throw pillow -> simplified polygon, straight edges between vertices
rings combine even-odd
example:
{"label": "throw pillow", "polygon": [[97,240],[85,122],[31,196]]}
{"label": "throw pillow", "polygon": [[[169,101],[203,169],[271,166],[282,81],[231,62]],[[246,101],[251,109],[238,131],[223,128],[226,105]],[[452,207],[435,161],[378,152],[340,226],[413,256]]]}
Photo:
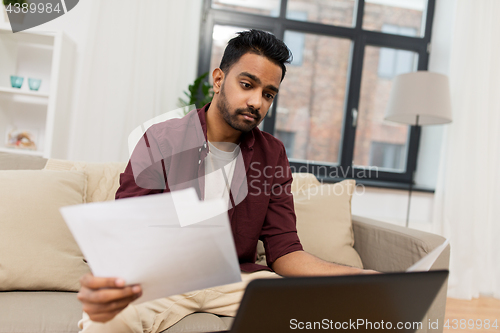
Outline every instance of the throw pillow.
{"label": "throw pillow", "polygon": [[79,280],[81,276],[90,271],[79,248],[66,225],[59,211],[59,207],[85,203],[86,177],[82,172],[66,171],[19,170],[17,171],[0,171],[0,250],[0,290],[48,290],[77,291],[79,287]]}
{"label": "throw pillow", "polygon": [[292,193],[296,193],[301,190],[304,190],[311,186],[318,186],[322,184],[317,180],[317,179],[315,175],[310,173],[292,173],[292,176],[293,180],[291,186],[291,191]]}
{"label": "throw pillow", "polygon": [[299,184],[295,185],[294,200],[295,211],[297,218],[297,227],[298,235],[305,251],[310,253],[324,260],[355,267],[362,268],[362,262],[354,247],[354,238],[351,219],[351,198],[355,188],[355,180],[345,180],[339,183],[317,185],[312,181],[307,181],[307,186],[299,186],[301,181],[294,174],[294,181],[299,180]]}
{"label": "throw pillow", "polygon": [[86,202],[97,202],[114,200],[116,192],[119,186],[119,180],[120,174],[124,171],[127,164],[125,163],[114,162],[102,163],[78,162],[53,159],[49,159],[44,169],[46,170],[65,171],[79,171],[85,173],[87,176],[87,185]]}

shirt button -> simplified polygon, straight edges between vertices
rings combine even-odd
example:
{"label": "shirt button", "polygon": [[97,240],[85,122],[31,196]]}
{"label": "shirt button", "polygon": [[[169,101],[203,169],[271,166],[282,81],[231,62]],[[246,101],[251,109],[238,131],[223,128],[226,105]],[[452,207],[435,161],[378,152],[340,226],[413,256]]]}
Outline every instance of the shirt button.
{"label": "shirt button", "polygon": [[201,152],[202,148],[199,148],[199,152]]}
{"label": "shirt button", "polygon": [[201,162],[203,161],[199,160],[199,164],[201,164]]}
{"label": "shirt button", "polygon": [[203,145],[205,149],[207,146],[206,142],[205,141]]}

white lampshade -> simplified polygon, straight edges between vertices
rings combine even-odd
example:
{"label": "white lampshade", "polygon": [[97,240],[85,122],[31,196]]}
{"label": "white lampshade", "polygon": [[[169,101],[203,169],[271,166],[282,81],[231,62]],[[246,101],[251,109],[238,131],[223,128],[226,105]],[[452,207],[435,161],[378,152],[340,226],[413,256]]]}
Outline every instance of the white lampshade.
{"label": "white lampshade", "polygon": [[418,125],[428,125],[448,123],[452,121],[450,93],[448,77],[441,74],[424,71],[418,71],[397,76],[394,80],[392,89],[388,105],[384,119],[390,121],[412,125],[416,125],[418,115]]}

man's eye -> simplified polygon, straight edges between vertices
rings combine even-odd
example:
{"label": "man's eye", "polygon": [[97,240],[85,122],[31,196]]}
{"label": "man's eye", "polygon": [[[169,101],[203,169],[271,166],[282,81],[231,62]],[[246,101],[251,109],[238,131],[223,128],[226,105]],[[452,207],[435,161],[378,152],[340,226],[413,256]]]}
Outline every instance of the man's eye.
{"label": "man's eye", "polygon": [[266,94],[266,97],[269,99],[273,99],[274,97],[274,96],[270,94]]}
{"label": "man's eye", "polygon": [[252,86],[248,83],[244,82],[240,83],[246,88],[250,88]]}

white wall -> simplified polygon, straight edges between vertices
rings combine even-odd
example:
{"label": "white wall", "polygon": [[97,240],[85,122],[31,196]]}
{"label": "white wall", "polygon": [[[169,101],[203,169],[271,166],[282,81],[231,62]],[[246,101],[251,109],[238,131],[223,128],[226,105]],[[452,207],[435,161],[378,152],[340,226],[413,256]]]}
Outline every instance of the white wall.
{"label": "white wall", "polygon": [[[154,116],[177,108],[177,100],[196,76],[197,65],[199,24],[201,15],[201,0],[193,0],[180,2],[157,0],[158,7],[154,13],[143,9],[139,0],[127,2],[119,1],[84,0],[63,16],[32,29],[39,31],[59,30],[64,32],[76,44],[76,55],[74,61],[73,82],[70,113],[70,134],[67,155],[68,159],[99,162],[114,161],[125,161],[128,157],[127,137],[131,130]],[[146,80],[146,75],[151,85],[136,89],[129,88],[141,80]],[[139,106],[129,102],[143,98],[148,101]],[[120,48],[120,42],[131,41],[124,48]],[[120,6],[119,10],[111,11],[112,6]],[[110,75],[112,70],[118,70],[117,75]],[[115,91],[121,89],[121,95]],[[124,85],[131,91],[124,90]],[[151,50],[146,58],[147,50]]]}
{"label": "white wall", "polygon": [[201,16],[202,2],[198,0],[170,1],[154,0],[154,6],[144,6],[142,1],[109,0],[105,1],[93,0],[94,4],[91,16],[91,25],[83,65],[82,82],[76,98],[76,108],[73,134],[68,159],[95,162],[126,161],[129,156],[128,137],[133,130],[148,120],[177,108],[178,99],[196,76],[199,41],[199,25]]}
{"label": "white wall", "polygon": [[[408,203],[408,191],[366,187],[358,185],[356,193],[353,197],[352,202],[352,214],[357,215],[364,216],[402,226],[405,226]],[[410,218],[410,227],[416,229],[430,232],[432,229],[432,214],[434,202],[434,194],[422,192],[413,192],[411,197]]]}

